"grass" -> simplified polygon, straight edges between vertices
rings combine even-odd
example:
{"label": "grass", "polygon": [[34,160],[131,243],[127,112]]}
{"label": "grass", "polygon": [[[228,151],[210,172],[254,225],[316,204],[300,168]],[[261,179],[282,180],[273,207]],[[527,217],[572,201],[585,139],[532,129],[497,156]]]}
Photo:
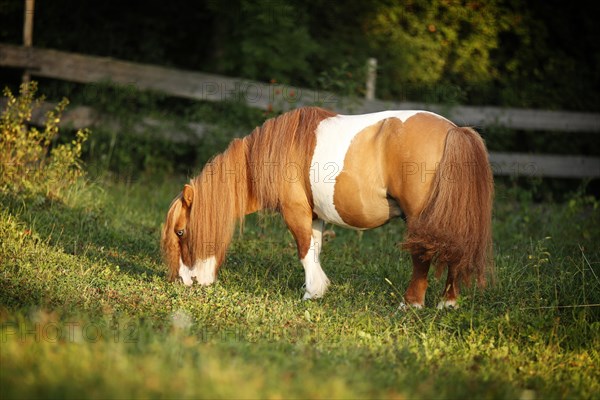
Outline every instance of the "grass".
{"label": "grass", "polygon": [[[158,250],[159,229],[167,207],[186,179],[174,175],[187,172],[224,146],[241,126],[248,131],[265,116],[238,105],[181,105],[192,119],[215,123],[214,130],[197,146],[179,146],[109,131],[93,135],[85,151],[89,173],[103,174],[95,183],[69,185],[59,196],[19,194],[0,188],[0,398],[333,398],[598,398],[600,349],[600,202],[582,192],[563,196],[565,203],[537,203],[539,182],[531,181],[526,191],[500,181],[495,209],[496,283],[485,290],[465,289],[458,310],[435,310],[443,285],[432,277],[425,309],[398,311],[398,304],[411,275],[410,259],[397,248],[404,230],[401,220],[362,234],[335,228],[336,236],[326,244],[322,262],[333,284],[324,300],[302,302],[304,277],[291,236],[277,215],[249,216],[243,235],[234,241],[216,285],[204,288],[167,283]],[[131,107],[144,106],[132,92],[120,100],[119,92],[103,97],[106,113],[120,117],[127,126],[136,124]],[[142,101],[158,107],[159,98],[141,96]]]}
{"label": "grass", "polygon": [[398,302],[410,277],[410,259],[396,247],[404,232],[401,220],[362,234],[335,227],[336,236],[325,245],[322,263],[333,284],[325,299],[301,302],[303,277],[291,236],[277,216],[249,216],[244,234],[233,242],[216,285],[204,288],[167,283],[158,248],[159,229],[170,201],[185,180],[176,177],[160,181],[142,180],[132,183],[104,180],[85,187],[73,187],[63,202],[1,194],[0,218],[0,390],[2,398],[131,398],[135,397],[230,398],[597,398],[600,391],[600,210],[596,199],[576,194],[565,204],[536,204],[521,191],[500,188],[495,209],[496,283],[483,291],[465,288],[459,310],[435,310],[443,285],[432,277],[425,310],[397,311]]}

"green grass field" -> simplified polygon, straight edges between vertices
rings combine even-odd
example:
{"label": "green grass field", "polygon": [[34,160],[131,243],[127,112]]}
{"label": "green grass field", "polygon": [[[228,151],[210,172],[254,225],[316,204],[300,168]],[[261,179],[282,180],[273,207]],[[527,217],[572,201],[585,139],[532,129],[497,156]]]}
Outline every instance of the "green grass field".
{"label": "green grass field", "polygon": [[186,179],[173,178],[159,181],[145,180],[131,184],[107,180],[72,189],[61,202],[2,194],[0,214],[0,338],[1,350],[0,383],[2,398],[148,398],[508,398],[512,399],[599,398],[600,389],[600,209],[597,200],[577,195],[565,204],[534,204],[523,191],[499,187],[495,210],[496,283],[484,290],[465,289],[459,310],[435,310],[442,286],[432,275],[425,309],[398,311],[398,303],[411,275],[409,257],[397,248],[403,233],[402,220],[363,234],[338,228],[324,248],[323,265],[333,283],[325,299],[301,302],[304,276],[291,237],[277,215],[249,216],[244,231],[233,243],[216,285],[206,288],[167,283],[158,248],[159,232],[168,204]]}
{"label": "green grass field", "polygon": [[[28,119],[37,85],[31,84],[0,117],[0,338],[0,399],[29,398],[507,398],[511,399],[600,398],[600,201],[582,193],[557,193],[564,182],[497,182],[494,224],[496,282],[484,290],[465,288],[458,310],[436,310],[443,284],[432,276],[425,309],[397,309],[412,271],[409,256],[399,250],[404,228],[402,220],[362,234],[338,228],[325,245],[321,263],[333,283],[324,299],[302,302],[304,277],[292,238],[277,215],[252,215],[232,244],[217,284],[207,288],[168,283],[159,252],[160,227],[170,202],[187,179],[180,175],[225,147],[234,132],[249,131],[266,118],[261,112],[234,104],[195,105],[182,114],[215,125],[199,145],[189,146],[98,128],[82,148],[87,132],[81,132],[73,142],[69,134],[58,135],[59,112],[50,115],[43,130],[35,131]],[[102,98],[112,106],[106,112],[122,117],[123,126],[132,126],[143,113],[135,107],[144,96],[124,97],[112,92]],[[560,195],[561,203],[536,202],[549,187],[551,196]],[[89,179],[81,178],[77,165],[85,165]],[[84,147],[86,163],[79,162]]]}

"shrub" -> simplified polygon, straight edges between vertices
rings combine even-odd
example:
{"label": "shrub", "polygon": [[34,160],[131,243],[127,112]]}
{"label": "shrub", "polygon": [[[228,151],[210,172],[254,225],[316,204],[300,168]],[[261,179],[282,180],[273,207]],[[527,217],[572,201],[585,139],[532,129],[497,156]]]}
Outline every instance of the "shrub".
{"label": "shrub", "polygon": [[59,135],[59,125],[62,114],[68,104],[68,100],[64,97],[57,106],[46,113],[43,130],[32,125],[32,115],[35,108],[39,107],[44,100],[43,96],[36,98],[37,86],[36,81],[21,85],[18,98],[6,87],[3,92],[5,99],[0,121],[0,190],[16,193],[26,192],[40,194],[53,198],[59,198],[64,190],[78,181],[84,175],[81,159],[82,145],[87,139],[90,132],[86,129],[77,131],[73,140],[60,144],[56,142]]}

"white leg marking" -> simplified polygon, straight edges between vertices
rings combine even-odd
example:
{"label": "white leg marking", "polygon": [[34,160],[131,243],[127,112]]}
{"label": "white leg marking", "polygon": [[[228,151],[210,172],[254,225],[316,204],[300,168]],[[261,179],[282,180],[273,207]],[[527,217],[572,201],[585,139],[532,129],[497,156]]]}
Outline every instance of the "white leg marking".
{"label": "white leg marking", "polygon": [[306,291],[303,297],[304,300],[312,299],[322,297],[325,293],[330,282],[320,265],[319,257],[322,244],[322,233],[324,226],[324,222],[321,220],[315,220],[313,223],[313,227],[310,247],[306,255],[301,261],[302,264],[305,270],[305,287]]}
{"label": "white leg marking", "polygon": [[191,286],[193,283],[192,276],[192,270],[184,264],[182,260],[180,258],[179,269],[179,276],[182,278],[183,282],[186,286]]}
{"label": "white leg marking", "polygon": [[437,309],[453,308],[457,308],[459,307],[456,301],[457,300],[443,300],[439,302],[437,306]]}
{"label": "white leg marking", "polygon": [[192,276],[196,277],[196,281],[201,285],[206,286],[210,285],[215,282],[216,278],[216,261],[215,257],[211,257],[205,260],[197,260],[194,265],[194,268],[192,272]]}

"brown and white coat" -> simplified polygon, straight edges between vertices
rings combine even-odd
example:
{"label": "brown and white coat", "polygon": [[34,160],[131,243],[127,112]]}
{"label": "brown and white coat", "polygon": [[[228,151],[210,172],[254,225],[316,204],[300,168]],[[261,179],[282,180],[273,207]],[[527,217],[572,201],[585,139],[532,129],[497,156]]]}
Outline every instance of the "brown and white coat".
{"label": "brown and white coat", "polygon": [[244,138],[234,140],[225,152],[216,156],[182,191],[171,204],[163,231],[161,243],[172,281],[178,277],[191,286],[194,277],[202,286],[213,283],[233,234],[235,223],[248,214],[263,209],[279,210],[295,240],[306,279],[305,299],[322,297],[330,283],[319,262],[323,227],[326,222],[353,229],[370,229],[383,225],[391,219],[403,215],[408,224],[404,247],[411,252],[413,260],[413,276],[405,295],[405,302],[418,307],[423,306],[429,266],[434,261],[440,274],[447,267],[448,275],[442,306],[455,305],[459,282],[470,282],[473,277],[481,284],[485,283],[486,269],[491,267],[491,210],[493,194],[493,181],[485,147],[479,135],[471,128],[460,128],[441,116],[425,111],[389,111],[360,115],[338,115],[320,108],[309,107],[294,110],[267,121]]}

